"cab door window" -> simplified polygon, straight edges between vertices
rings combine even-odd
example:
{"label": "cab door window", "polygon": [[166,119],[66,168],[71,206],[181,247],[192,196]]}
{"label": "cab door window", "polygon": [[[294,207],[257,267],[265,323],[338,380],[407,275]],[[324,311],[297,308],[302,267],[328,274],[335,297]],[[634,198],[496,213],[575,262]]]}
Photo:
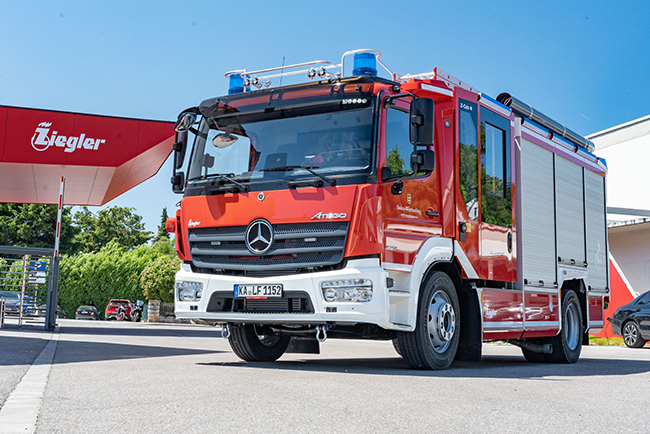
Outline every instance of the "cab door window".
{"label": "cab door window", "polygon": [[409,137],[409,112],[390,105],[386,112],[386,139],[385,143],[386,161],[386,166],[391,169],[392,175],[399,175],[411,172],[410,157],[413,151],[413,147]]}
{"label": "cab door window", "polygon": [[509,228],[512,226],[510,155],[509,138],[509,121],[487,109],[481,109],[481,218],[482,222]]}
{"label": "cab door window", "polygon": [[478,220],[479,211],[478,200],[478,125],[477,104],[463,100],[459,100],[459,184],[461,192],[470,220]]}

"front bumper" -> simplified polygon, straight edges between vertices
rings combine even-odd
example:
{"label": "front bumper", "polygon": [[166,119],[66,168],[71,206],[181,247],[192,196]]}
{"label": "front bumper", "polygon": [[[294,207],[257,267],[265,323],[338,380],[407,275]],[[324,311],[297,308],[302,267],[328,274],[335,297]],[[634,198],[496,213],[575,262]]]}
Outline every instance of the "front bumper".
{"label": "front bumper", "polygon": [[[379,258],[349,260],[345,269],[332,271],[283,276],[258,278],[193,273],[189,264],[182,264],[181,269],[176,275],[176,281],[203,282],[203,291],[201,299],[197,301],[179,301],[176,293],[175,314],[177,318],[210,320],[225,323],[297,324],[304,325],[333,324],[353,324],[360,323],[375,324],[388,329],[392,329],[389,319],[389,299],[387,285],[387,272],[379,265]],[[212,296],[221,297],[226,293],[234,294],[234,286],[238,284],[264,285],[283,284],[285,297],[297,294],[308,296],[310,305],[309,311],[272,313],[264,312],[236,312],[228,311],[214,312],[214,304],[208,308]],[[353,279],[354,278],[370,279],[373,283],[373,298],[367,302],[326,302],[321,289],[321,282],[333,280]]]}

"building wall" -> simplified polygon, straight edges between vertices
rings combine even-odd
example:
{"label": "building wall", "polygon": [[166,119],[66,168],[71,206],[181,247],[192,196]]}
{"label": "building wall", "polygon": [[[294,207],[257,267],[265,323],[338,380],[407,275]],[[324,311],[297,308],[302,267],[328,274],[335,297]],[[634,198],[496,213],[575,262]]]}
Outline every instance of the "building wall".
{"label": "building wall", "polygon": [[606,160],[608,168],[607,183],[607,208],[621,208],[645,211],[647,213],[625,215],[609,213],[607,217],[609,225],[608,234],[610,252],[617,262],[621,270],[636,293],[642,293],[650,289],[650,219],[647,214],[650,210],[650,152],[650,115],[588,136],[595,143],[597,156]]}
{"label": "building wall", "polygon": [[[607,185],[607,206],[610,207],[650,210],[650,175],[648,177],[650,156],[650,115],[643,118],[590,135],[587,137],[595,143],[597,156],[606,160],[608,168]],[[608,221],[624,220],[623,221],[635,219],[639,216],[629,215],[608,214]]]}
{"label": "building wall", "polygon": [[631,285],[634,291],[639,294],[650,290],[650,223],[645,223],[641,224],[614,228],[610,228],[608,232],[610,252],[615,259]]}

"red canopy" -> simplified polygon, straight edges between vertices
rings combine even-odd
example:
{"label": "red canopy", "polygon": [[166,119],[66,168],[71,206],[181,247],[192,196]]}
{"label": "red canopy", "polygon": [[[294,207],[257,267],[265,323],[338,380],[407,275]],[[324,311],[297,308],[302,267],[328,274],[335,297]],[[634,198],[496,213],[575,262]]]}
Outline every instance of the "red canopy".
{"label": "red canopy", "polygon": [[134,119],[35,109],[0,106],[0,202],[17,203],[57,204],[59,199],[59,186],[61,175],[66,178],[64,203],[68,205],[102,205],[156,174],[172,150],[174,139],[173,122]]}

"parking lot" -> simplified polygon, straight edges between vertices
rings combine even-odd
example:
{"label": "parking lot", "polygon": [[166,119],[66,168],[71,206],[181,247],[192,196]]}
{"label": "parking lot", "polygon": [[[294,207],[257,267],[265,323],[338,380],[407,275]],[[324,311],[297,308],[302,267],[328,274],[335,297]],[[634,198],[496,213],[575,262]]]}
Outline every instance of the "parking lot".
{"label": "parking lot", "polygon": [[518,348],[495,344],[485,345],[483,363],[456,363],[450,370],[438,372],[408,370],[389,342],[328,340],[321,347],[321,355],[286,354],[277,363],[245,363],[236,358],[218,329],[209,326],[60,320],[56,333],[43,332],[42,324],[29,322],[20,330],[10,323],[0,333],[0,432],[14,432],[25,412],[8,418],[4,407],[15,405],[16,397],[37,369],[44,370],[46,355],[36,360],[43,349],[54,350],[34,428],[36,433],[93,432],[266,432],[550,432],[649,432],[644,408],[650,389],[650,346],[635,351],[624,347],[584,347],[582,359],[575,365],[526,364]]}

